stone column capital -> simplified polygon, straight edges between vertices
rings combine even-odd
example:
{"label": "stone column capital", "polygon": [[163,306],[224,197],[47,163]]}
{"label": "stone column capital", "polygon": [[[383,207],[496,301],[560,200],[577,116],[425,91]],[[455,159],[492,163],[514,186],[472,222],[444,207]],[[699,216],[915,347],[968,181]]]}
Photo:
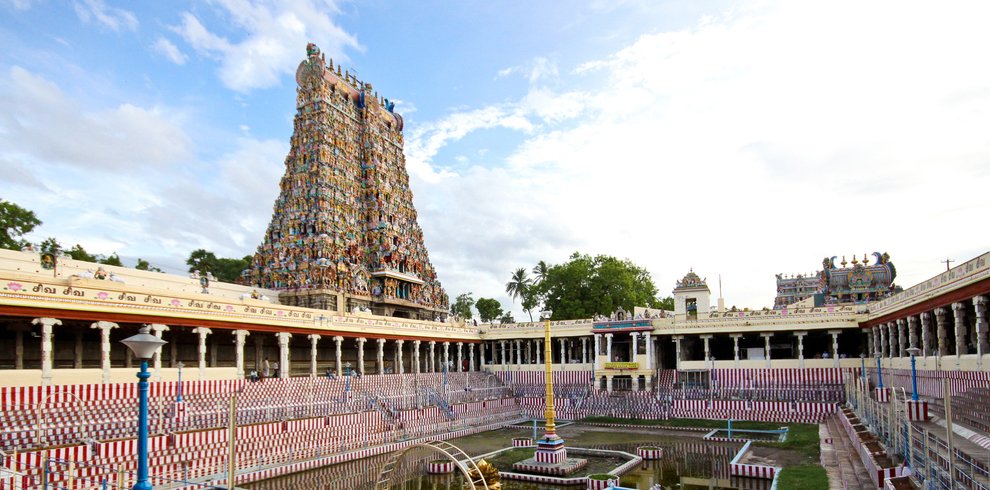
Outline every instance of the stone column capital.
{"label": "stone column capital", "polygon": [[197,334],[201,337],[205,337],[207,335],[212,333],[212,330],[208,328],[204,327],[195,327],[192,331]]}
{"label": "stone column capital", "polygon": [[115,328],[119,328],[118,324],[111,322],[103,321],[99,321],[91,324],[91,329],[99,329],[103,330],[105,334],[109,334],[109,331]]}
{"label": "stone column capital", "polygon": [[314,344],[315,344],[322,338],[321,335],[317,334],[310,334],[306,337]]}
{"label": "stone column capital", "polygon": [[342,336],[334,336],[333,339],[338,344],[343,342],[344,341],[344,337]]}

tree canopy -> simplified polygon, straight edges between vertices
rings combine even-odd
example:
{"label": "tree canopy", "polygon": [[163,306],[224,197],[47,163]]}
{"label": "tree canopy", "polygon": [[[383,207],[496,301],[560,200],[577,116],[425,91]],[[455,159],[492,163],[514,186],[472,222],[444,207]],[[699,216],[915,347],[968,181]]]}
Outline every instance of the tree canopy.
{"label": "tree canopy", "polygon": [[466,319],[471,319],[473,315],[472,308],[476,301],[472,298],[473,292],[469,292],[458,295],[455,300],[450,306],[450,312],[458,317]]}
{"label": "tree canopy", "polygon": [[0,247],[13,250],[20,250],[27,242],[20,238],[25,234],[31,232],[35,227],[42,224],[33,211],[25,209],[14,203],[0,199]]}
{"label": "tree canopy", "polygon": [[553,311],[552,319],[589,318],[597,314],[608,315],[620,307],[631,312],[634,306],[644,306],[658,309],[662,304],[657,298],[657,290],[648,271],[636,265],[627,259],[622,260],[606,255],[591,256],[574,253],[566,263],[550,266],[544,279],[536,288],[542,298],[545,307]]}
{"label": "tree canopy", "polygon": [[492,322],[503,314],[503,310],[500,302],[495,299],[489,298],[480,298],[475,302],[475,307],[478,311],[481,321],[486,322]]}

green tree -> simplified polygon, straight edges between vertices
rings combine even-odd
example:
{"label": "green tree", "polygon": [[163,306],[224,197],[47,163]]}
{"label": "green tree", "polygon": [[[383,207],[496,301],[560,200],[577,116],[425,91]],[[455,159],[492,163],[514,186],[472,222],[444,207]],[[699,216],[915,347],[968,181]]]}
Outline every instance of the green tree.
{"label": "green tree", "polygon": [[88,253],[80,244],[76,244],[70,249],[66,252],[72,259],[81,261],[92,262],[97,262],[97,257]]}
{"label": "green tree", "polygon": [[502,324],[515,323],[515,320],[512,313],[510,312],[506,312],[499,318],[499,322]]}
{"label": "green tree", "polygon": [[503,310],[500,302],[495,299],[489,298],[480,298],[475,302],[475,307],[479,314],[479,318],[484,322],[492,322],[503,314]]}
{"label": "green tree", "polygon": [[544,281],[549,271],[549,267],[545,261],[541,260],[533,269],[533,273],[535,277],[535,284],[538,285]]}
{"label": "green tree", "polygon": [[97,256],[97,262],[101,264],[116,266],[122,267],[123,265],[117,253],[115,252],[108,256],[101,255]]}
{"label": "green tree", "polygon": [[241,276],[242,272],[246,269],[250,268],[253,258],[249,255],[239,259],[225,258],[218,258],[215,267],[212,271],[218,280],[232,283],[237,281]]}
{"label": "green tree", "polygon": [[197,270],[204,275],[208,272],[213,272],[217,270],[218,260],[214,253],[203,249],[197,249],[191,253],[186,262],[189,266],[189,273]]}
{"label": "green tree", "polygon": [[450,307],[450,312],[455,315],[465,319],[471,319],[473,315],[472,308],[474,306],[475,302],[472,296],[472,292],[462,294],[458,295],[454,302]]}
{"label": "green tree", "polygon": [[530,318],[530,322],[534,321],[532,313],[534,309],[538,308],[541,302],[541,289],[538,287],[532,286],[526,290],[522,296],[522,301],[521,305],[525,312],[526,311]]}
{"label": "green tree", "polygon": [[41,253],[52,253],[58,255],[59,252],[62,251],[62,247],[60,243],[53,237],[47,237],[40,245]]}
{"label": "green tree", "polygon": [[664,310],[669,311],[674,311],[674,300],[673,296],[668,296],[658,299],[658,307]]}
{"label": "green tree", "polygon": [[634,306],[659,307],[661,303],[656,297],[657,290],[648,271],[627,260],[620,260],[614,257],[605,255],[592,256],[574,253],[566,263],[550,267],[547,276],[538,288],[546,308],[553,311],[553,319],[566,319],[589,318],[596,314],[608,315],[620,307],[631,312]]}
{"label": "green tree", "polygon": [[161,272],[163,271],[159,268],[151,265],[149,261],[142,259],[144,258],[139,258],[135,267],[135,269],[154,272]]}
{"label": "green tree", "polygon": [[[532,281],[529,277],[525,268],[518,268],[513,273],[509,281],[506,285],[506,291],[512,299],[522,298],[523,302],[523,308],[528,312],[526,305],[527,296],[531,291],[532,285]],[[532,320],[531,311],[529,314]]]}
{"label": "green tree", "polygon": [[13,250],[20,250],[27,242],[21,239],[23,235],[30,232],[37,226],[42,224],[33,211],[23,208],[12,202],[0,199],[0,247]]}

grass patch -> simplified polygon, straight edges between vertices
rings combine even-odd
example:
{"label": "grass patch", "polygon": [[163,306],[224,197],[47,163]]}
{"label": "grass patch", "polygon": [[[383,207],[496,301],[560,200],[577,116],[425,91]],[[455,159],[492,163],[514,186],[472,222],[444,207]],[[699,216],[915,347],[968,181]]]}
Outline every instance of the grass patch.
{"label": "grass patch", "polygon": [[511,468],[514,463],[530,458],[534,457],[535,449],[537,448],[513,448],[513,449],[503,452],[491,458],[486,458],[487,461],[498,468],[502,468],[504,469]]}
{"label": "grass patch", "polygon": [[809,464],[805,465],[793,466],[783,469],[779,475],[778,486],[781,489],[822,490],[828,490],[828,478],[825,470],[822,466],[814,464]]}

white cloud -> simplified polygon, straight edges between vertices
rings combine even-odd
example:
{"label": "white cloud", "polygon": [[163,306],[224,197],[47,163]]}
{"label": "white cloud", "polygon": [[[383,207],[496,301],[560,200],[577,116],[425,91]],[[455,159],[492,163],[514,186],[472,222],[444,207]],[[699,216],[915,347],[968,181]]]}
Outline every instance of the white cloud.
{"label": "white cloud", "polygon": [[314,0],[288,0],[284,1],[264,0],[222,0],[217,2],[236,27],[243,31],[244,37],[239,40],[231,40],[213,33],[192,13],[183,13],[181,25],[172,28],[198,52],[216,59],[220,63],[219,76],[224,85],[236,91],[243,92],[277,85],[282,76],[293,74],[307,42],[314,41],[330,57],[340,60],[346,60],[345,48],[361,49],[356,38],[345,31],[334,22],[332,15],[339,11],[334,2]]}
{"label": "white cloud", "polygon": [[167,39],[160,36],[152,46],[154,50],[163,55],[174,64],[181,65],[185,64],[188,58],[177,46]]}
{"label": "white cloud", "polygon": [[[990,65],[973,62],[990,42],[990,32],[981,24],[990,6],[979,2],[934,8],[898,2],[856,3],[759,2],[716,17],[707,17],[692,28],[646,35],[606,59],[587,61],[574,70],[582,81],[599,76],[600,82],[572,93],[536,87],[516,102],[464,111],[412,129],[406,144],[418,202],[439,273],[451,295],[470,290],[477,296],[500,295],[512,269],[545,260],[560,263],[572,249],[627,257],[651,270],[662,295],[691,267],[712,281],[721,273],[728,305],[759,307],[773,303],[775,272],[804,272],[817,267],[824,256],[885,251],[900,265],[898,282],[906,287],[939,271],[937,259],[949,254],[962,261],[990,239],[990,231],[977,225],[990,211],[984,195],[989,182]],[[495,169],[452,170],[435,159],[446,145],[493,126],[518,129],[524,141]],[[946,230],[963,230],[963,240],[945,242]]]}
{"label": "white cloud", "polygon": [[119,171],[125,170],[132,171],[139,167],[163,167],[186,158],[189,153],[189,138],[181,128],[181,117],[159,107],[144,108],[131,104],[122,104],[115,108],[96,111],[85,111],[55,83],[17,66],[1,77],[0,90],[0,157],[31,162],[42,162],[84,168],[90,171],[108,170]]}
{"label": "white cloud", "polygon": [[136,17],[133,13],[126,10],[107,6],[103,0],[76,0],[73,4],[76,14],[83,22],[88,23],[94,22],[115,31],[120,31],[122,28],[127,30],[134,31],[138,29],[138,21]]}

